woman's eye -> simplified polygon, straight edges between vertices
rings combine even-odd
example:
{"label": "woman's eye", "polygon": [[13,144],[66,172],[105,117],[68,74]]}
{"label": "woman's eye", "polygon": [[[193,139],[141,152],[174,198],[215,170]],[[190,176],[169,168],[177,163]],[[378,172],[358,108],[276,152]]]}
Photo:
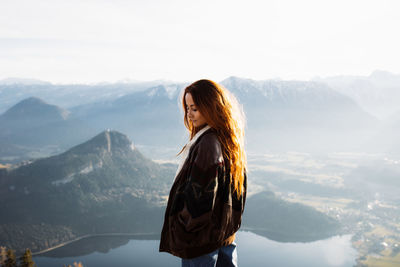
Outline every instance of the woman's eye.
{"label": "woman's eye", "polygon": [[[194,113],[195,112],[198,110],[194,108],[191,109]],[[189,111],[190,110],[190,107],[186,107],[186,110]]]}

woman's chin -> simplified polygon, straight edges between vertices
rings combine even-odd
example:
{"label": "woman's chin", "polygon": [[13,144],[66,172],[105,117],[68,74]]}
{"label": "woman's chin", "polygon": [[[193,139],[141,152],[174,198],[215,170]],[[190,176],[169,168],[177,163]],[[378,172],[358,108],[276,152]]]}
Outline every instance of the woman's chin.
{"label": "woman's chin", "polygon": [[199,125],[197,124],[193,124],[195,128],[197,128],[199,130],[203,128],[208,124],[206,123],[204,123]]}

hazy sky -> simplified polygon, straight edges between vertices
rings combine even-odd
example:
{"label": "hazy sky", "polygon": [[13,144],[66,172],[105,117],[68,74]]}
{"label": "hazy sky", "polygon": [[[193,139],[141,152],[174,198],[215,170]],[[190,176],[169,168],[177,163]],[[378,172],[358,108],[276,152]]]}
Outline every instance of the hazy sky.
{"label": "hazy sky", "polygon": [[115,81],[128,78],[138,80],[163,79],[181,81],[189,81],[205,78],[220,80],[232,75],[256,79],[280,78],[285,79],[307,79],[317,76],[326,76],[342,74],[367,75],[377,69],[400,73],[400,38],[398,33],[400,24],[400,1],[340,0],[287,0],[267,1],[203,0],[199,1],[181,0],[33,0],[0,0],[0,79],[8,77],[21,77],[41,79],[57,83]]}

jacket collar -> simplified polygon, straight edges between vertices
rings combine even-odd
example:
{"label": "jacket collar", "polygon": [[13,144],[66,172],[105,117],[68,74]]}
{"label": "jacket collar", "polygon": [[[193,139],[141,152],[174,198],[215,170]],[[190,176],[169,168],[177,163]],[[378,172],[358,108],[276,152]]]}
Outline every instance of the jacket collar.
{"label": "jacket collar", "polygon": [[190,146],[195,143],[198,138],[209,129],[211,129],[211,128],[208,124],[204,127],[193,136],[193,138],[186,144]]}

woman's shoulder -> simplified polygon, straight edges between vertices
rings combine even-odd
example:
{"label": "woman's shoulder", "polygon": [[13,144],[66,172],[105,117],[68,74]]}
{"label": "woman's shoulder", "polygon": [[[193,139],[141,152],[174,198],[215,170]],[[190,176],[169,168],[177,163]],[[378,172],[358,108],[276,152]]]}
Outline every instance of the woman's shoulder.
{"label": "woman's shoulder", "polygon": [[218,162],[222,160],[222,151],[220,142],[218,138],[218,136],[215,130],[211,128],[203,133],[200,137],[196,145],[197,149],[197,153],[200,158],[208,159],[208,161],[214,162],[212,161]]}
{"label": "woman's shoulder", "polygon": [[201,135],[198,141],[198,145],[203,146],[212,146],[221,147],[220,141],[219,141],[217,133],[215,129],[211,128],[210,128]]}

